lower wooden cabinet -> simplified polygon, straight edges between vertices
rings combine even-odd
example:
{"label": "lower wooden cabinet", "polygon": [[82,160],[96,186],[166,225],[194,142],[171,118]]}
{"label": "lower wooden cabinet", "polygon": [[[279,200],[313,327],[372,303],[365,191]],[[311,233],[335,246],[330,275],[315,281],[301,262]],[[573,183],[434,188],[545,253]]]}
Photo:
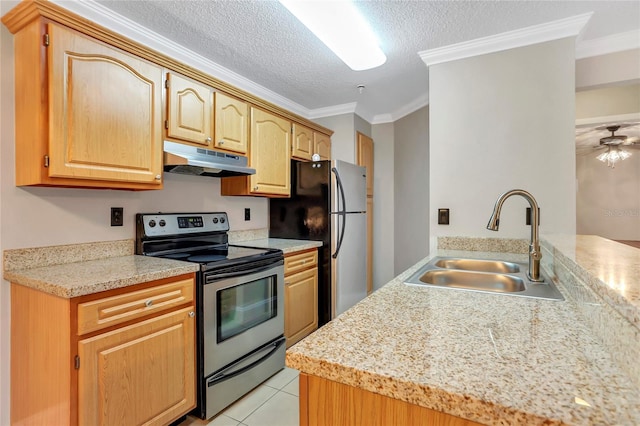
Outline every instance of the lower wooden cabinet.
{"label": "lower wooden cabinet", "polygon": [[296,343],[317,329],[318,325],[318,283],[317,250],[313,250],[295,254],[285,257],[285,334],[287,348]]}
{"label": "lower wooden cabinet", "polygon": [[[72,299],[65,299],[12,283],[11,390],[11,424],[98,425],[166,425],[195,408],[195,338],[194,275],[190,274]],[[112,318],[101,326],[85,325],[99,322],[79,320],[79,312],[86,310],[93,311],[95,306],[96,318]],[[123,320],[113,320],[114,316]]]}
{"label": "lower wooden cabinet", "polygon": [[451,426],[481,426],[478,423],[448,414],[368,391],[315,376],[301,373],[299,377],[299,388],[300,426],[384,426],[391,425],[414,426],[432,425]]}

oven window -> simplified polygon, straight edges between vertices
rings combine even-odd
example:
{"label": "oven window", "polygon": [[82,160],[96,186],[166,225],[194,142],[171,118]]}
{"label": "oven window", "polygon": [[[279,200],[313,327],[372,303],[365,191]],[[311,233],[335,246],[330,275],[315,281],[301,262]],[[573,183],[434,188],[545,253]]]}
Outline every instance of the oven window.
{"label": "oven window", "polygon": [[275,275],[217,291],[216,297],[217,311],[217,342],[219,343],[252,328],[257,325],[269,320],[277,315],[277,300],[276,279]]}

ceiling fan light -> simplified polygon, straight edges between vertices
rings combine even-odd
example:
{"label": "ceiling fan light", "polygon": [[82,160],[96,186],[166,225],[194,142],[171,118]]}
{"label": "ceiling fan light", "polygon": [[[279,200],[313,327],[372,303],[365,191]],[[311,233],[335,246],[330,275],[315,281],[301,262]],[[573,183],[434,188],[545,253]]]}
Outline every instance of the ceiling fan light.
{"label": "ceiling fan light", "polygon": [[609,150],[605,151],[607,152],[604,152],[596,157],[599,161],[604,162],[606,162],[609,154]]}
{"label": "ceiling fan light", "polygon": [[338,1],[312,1],[290,0],[278,0],[285,7],[312,32],[344,62],[352,69],[356,71],[374,68],[386,63],[386,57],[380,48],[375,35],[368,24],[351,1],[342,0]]}
{"label": "ceiling fan light", "polygon": [[622,160],[624,160],[628,158],[632,155],[632,153],[625,150],[621,150],[620,149],[619,154]]}

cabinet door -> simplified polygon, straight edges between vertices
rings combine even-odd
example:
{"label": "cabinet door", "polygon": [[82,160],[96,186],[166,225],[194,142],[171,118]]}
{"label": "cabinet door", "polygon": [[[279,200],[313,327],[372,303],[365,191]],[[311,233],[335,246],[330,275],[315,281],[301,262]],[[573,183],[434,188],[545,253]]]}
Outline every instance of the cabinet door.
{"label": "cabinet door", "polygon": [[215,132],[214,147],[243,154],[247,153],[248,108],[247,103],[228,96],[219,92],[215,92],[214,96],[215,100]]}
{"label": "cabinet door", "polygon": [[358,132],[357,135],[357,164],[366,167],[367,193],[368,196],[373,196],[373,187],[374,165],[374,161],[373,140],[365,135]]}
{"label": "cabinet door", "polygon": [[252,167],[256,169],[256,174],[250,176],[250,194],[258,194],[290,196],[290,163],[291,129],[290,122],[267,112],[251,107],[251,118],[252,122],[251,131],[250,161]]}
{"label": "cabinet door", "polygon": [[293,128],[292,157],[302,160],[310,161],[312,158],[314,147],[313,133],[312,130],[304,126],[294,123]]}
{"label": "cabinet door", "polygon": [[167,137],[197,144],[207,148],[212,148],[213,114],[212,106],[213,100],[213,88],[193,81],[176,74],[167,73]]}
{"label": "cabinet door", "polygon": [[314,268],[285,277],[285,336],[287,340],[287,347],[291,346],[312,332],[317,329],[318,319],[318,304],[317,299],[318,277],[317,268]]}
{"label": "cabinet door", "polygon": [[49,24],[50,45],[48,49],[50,138],[49,143],[49,176],[157,184],[161,184],[163,139],[162,130],[162,69],[158,66],[145,61],[56,25]]}
{"label": "cabinet door", "polygon": [[331,160],[331,141],[330,137],[322,133],[314,132],[314,154],[316,153],[320,155],[320,160]]}
{"label": "cabinet door", "polygon": [[191,306],[173,312],[79,341],[78,350],[80,361],[78,380],[79,425],[118,425],[167,424],[195,407],[195,320]]}
{"label": "cabinet door", "polygon": [[373,233],[374,216],[373,208],[374,204],[373,201],[373,197],[367,197],[367,208],[366,212],[367,216],[367,280],[367,294],[371,294],[373,290]]}

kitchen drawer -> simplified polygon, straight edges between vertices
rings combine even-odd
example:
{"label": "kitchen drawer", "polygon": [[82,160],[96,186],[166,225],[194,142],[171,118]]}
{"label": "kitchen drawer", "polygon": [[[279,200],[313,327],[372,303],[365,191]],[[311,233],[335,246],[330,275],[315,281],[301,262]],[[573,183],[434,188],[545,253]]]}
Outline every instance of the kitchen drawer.
{"label": "kitchen drawer", "polygon": [[295,273],[316,266],[318,257],[317,250],[314,250],[296,254],[289,256],[285,257],[284,274],[287,275]]}
{"label": "kitchen drawer", "polygon": [[152,313],[157,312],[193,301],[194,297],[194,280],[191,278],[167,284],[86,302],[78,304],[78,335],[98,330],[142,317]]}

